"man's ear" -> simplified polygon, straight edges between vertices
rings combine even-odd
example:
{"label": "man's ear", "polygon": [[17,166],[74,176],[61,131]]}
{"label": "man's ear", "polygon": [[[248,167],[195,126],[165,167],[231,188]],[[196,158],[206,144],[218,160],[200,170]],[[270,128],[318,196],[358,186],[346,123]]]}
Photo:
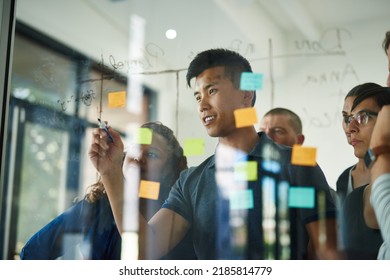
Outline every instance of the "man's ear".
{"label": "man's ear", "polygon": [[251,107],[252,105],[252,101],[254,97],[254,92],[252,91],[244,91],[244,105],[248,107]]}
{"label": "man's ear", "polygon": [[299,134],[297,137],[298,141],[298,144],[302,145],[304,143],[305,137],[303,134]]}

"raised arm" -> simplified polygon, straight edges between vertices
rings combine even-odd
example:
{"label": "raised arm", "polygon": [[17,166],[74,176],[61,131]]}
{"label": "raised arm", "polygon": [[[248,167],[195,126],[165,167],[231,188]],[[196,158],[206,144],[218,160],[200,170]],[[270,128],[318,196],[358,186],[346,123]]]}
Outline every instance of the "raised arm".
{"label": "raised arm", "polygon": [[[124,200],[124,184],[125,182],[122,167],[124,152],[123,143],[119,134],[110,127],[109,132],[113,139],[113,143],[108,141],[108,136],[103,129],[93,129],[93,141],[89,151],[89,157],[93,164],[100,174],[108,196],[118,230],[122,234],[125,230],[123,226],[124,210],[123,206]],[[166,254],[179,243],[179,242],[185,235],[189,228],[188,222],[180,215],[168,209],[160,209],[152,218],[149,222],[138,212],[139,226],[139,259],[158,259]]]}
{"label": "raised arm", "polygon": [[[365,196],[364,211],[364,215],[365,221],[368,226],[372,228],[380,228],[373,206],[370,202],[372,188],[376,179],[382,175],[390,172],[390,153],[385,153],[378,156],[376,160],[373,164],[370,170],[371,174],[371,182],[370,187],[366,192]],[[381,110],[378,115],[377,119],[372,135],[370,143],[370,148],[378,147],[384,145],[390,146],[390,105],[385,105]]]}
{"label": "raised arm", "polygon": [[102,181],[108,196],[115,220],[120,234],[122,231],[123,201],[123,188],[124,180],[122,170],[122,165],[124,150],[123,142],[119,134],[111,128],[108,129],[113,140],[114,141],[110,142],[107,133],[102,129],[98,128],[93,130],[92,134],[93,138],[92,143],[90,147],[89,154],[90,159],[97,171],[100,173]]}

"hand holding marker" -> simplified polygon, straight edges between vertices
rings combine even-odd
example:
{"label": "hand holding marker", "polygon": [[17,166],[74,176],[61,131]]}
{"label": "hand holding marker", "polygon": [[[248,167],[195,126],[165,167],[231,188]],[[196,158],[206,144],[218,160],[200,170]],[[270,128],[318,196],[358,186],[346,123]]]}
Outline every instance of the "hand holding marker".
{"label": "hand holding marker", "polygon": [[109,143],[113,142],[113,139],[108,130],[109,130],[109,127],[105,124],[102,122],[100,118],[98,118],[99,126],[102,129],[107,133],[109,139],[108,141]]}

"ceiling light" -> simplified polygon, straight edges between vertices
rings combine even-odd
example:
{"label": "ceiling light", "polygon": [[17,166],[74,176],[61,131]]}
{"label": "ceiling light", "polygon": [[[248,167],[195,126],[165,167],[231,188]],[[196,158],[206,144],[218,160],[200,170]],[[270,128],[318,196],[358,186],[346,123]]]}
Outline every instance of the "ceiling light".
{"label": "ceiling light", "polygon": [[168,29],[165,34],[168,39],[175,39],[177,35],[177,34],[176,30],[172,29]]}

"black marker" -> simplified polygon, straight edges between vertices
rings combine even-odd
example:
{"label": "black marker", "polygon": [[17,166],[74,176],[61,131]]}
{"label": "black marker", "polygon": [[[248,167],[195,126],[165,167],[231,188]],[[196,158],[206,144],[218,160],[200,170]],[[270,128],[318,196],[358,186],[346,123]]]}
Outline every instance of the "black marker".
{"label": "black marker", "polygon": [[98,118],[99,126],[102,129],[106,132],[109,138],[109,142],[108,140],[109,143],[114,141],[113,140],[113,139],[108,130],[109,130],[109,127],[103,123],[100,119],[101,118]]}

